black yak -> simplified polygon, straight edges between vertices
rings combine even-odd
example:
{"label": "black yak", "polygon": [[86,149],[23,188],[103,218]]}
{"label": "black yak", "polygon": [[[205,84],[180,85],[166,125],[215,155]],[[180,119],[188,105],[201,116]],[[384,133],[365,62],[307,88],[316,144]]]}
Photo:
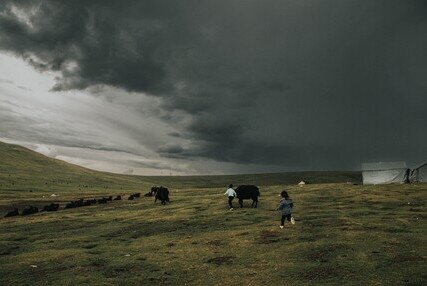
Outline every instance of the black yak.
{"label": "black yak", "polygon": [[21,215],[28,215],[33,214],[39,212],[38,208],[33,206],[28,207],[30,208],[26,208],[23,210]]}
{"label": "black yak", "polygon": [[121,195],[119,195],[115,197],[114,200],[121,200],[121,198],[122,200]]}
{"label": "black yak", "polygon": [[243,200],[246,199],[252,199],[253,201],[251,206],[256,209],[258,202],[258,198],[260,195],[259,189],[257,186],[253,185],[240,185],[235,189],[239,203],[240,207],[243,207]]}
{"label": "black yak", "polygon": [[65,205],[65,209],[74,208],[75,208],[75,204],[74,201],[72,201],[70,202]]}
{"label": "black yak", "polygon": [[160,187],[153,186],[149,192],[148,192],[143,196],[148,197],[150,197],[154,195],[156,195],[157,191],[159,188]]}
{"label": "black yak", "polygon": [[168,188],[162,187],[163,186],[159,187],[157,191],[155,197],[155,202],[154,200],[155,204],[157,200],[160,200],[163,206],[164,205],[167,203],[165,202],[169,202],[169,192]]}
{"label": "black yak", "polygon": [[104,197],[102,198],[97,200],[98,203],[101,204],[106,204],[108,200],[108,199]]}
{"label": "black yak", "polygon": [[80,199],[76,201],[70,201],[70,202],[66,204],[65,209],[74,208],[85,206],[84,205],[83,199]]}
{"label": "black yak", "polygon": [[139,198],[141,194],[142,193],[134,193],[130,195],[128,199],[129,200],[134,200],[135,198]]}
{"label": "black yak", "polygon": [[44,206],[44,208],[40,211],[48,211],[46,212],[57,211],[59,208],[59,204],[51,203],[51,204]]}
{"label": "black yak", "polygon": [[6,217],[18,216],[19,214],[19,212],[17,208],[13,208],[15,209],[13,211],[9,211],[5,216]]}
{"label": "black yak", "polygon": [[96,202],[96,199],[90,199],[83,202],[84,207],[85,206],[92,206],[90,205],[96,204],[97,200]]}

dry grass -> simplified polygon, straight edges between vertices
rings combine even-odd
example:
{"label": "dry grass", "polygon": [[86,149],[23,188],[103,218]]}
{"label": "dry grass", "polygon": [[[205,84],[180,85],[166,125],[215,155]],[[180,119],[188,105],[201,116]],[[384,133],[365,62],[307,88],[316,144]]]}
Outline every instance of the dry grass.
{"label": "dry grass", "polygon": [[[153,198],[143,198],[133,201],[127,200],[51,213],[41,213],[31,216],[0,219],[0,285],[81,285],[140,285],[149,284],[178,285],[336,285],[340,284],[373,285],[426,284],[427,233],[425,204],[427,196],[427,185],[356,186],[347,184],[323,184],[286,187],[295,201],[296,226],[286,225],[284,230],[279,230],[279,216],[274,210],[283,186],[262,186],[259,208],[251,210],[247,201],[245,209],[227,210],[223,188],[171,189],[171,204],[164,206],[153,203]],[[115,189],[108,192],[97,190],[74,193],[59,191],[59,198],[46,197],[47,192],[20,192],[0,191],[0,204],[6,207],[11,204],[69,200],[74,198],[134,192],[130,190]]]}

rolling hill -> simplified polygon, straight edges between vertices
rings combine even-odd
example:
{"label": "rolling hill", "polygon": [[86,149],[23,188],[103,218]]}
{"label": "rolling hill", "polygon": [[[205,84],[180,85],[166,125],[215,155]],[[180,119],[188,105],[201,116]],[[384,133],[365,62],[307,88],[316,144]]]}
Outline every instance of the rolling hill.
{"label": "rolling hill", "polygon": [[13,191],[24,190],[30,190],[34,191],[41,190],[72,190],[89,188],[93,189],[112,188],[118,188],[122,187],[131,188],[140,187],[143,182],[142,178],[96,171],[45,156],[41,154],[20,146],[6,143],[0,142],[0,189],[4,189]]}
{"label": "rolling hill", "polygon": [[259,174],[233,175],[191,176],[135,176],[109,173],[92,170],[56,159],[50,158],[21,146],[0,142],[0,188],[8,190],[48,190],[53,189],[57,190],[96,189],[126,189],[145,188],[151,185],[165,185],[171,187],[187,188],[220,187],[232,183],[236,185],[241,184],[255,184],[261,186],[295,184],[302,180],[313,183],[361,182],[361,173],[348,171],[340,172],[327,171],[307,172],[294,172]]}

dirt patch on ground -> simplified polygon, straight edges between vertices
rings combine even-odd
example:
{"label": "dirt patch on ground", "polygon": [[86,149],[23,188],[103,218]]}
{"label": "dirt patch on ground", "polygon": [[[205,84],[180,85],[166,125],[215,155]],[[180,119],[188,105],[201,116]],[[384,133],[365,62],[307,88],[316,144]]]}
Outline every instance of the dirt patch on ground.
{"label": "dirt patch on ground", "polygon": [[319,267],[315,267],[305,270],[307,271],[302,272],[298,274],[299,279],[308,280],[323,280],[341,277],[345,277],[350,275],[351,274],[348,270],[341,267],[323,266],[317,266]]}
{"label": "dirt patch on ground", "polygon": [[396,262],[421,262],[426,260],[426,258],[422,256],[414,255],[402,255],[400,256],[395,256],[393,260]]}
{"label": "dirt patch on ground", "polygon": [[275,243],[281,240],[289,240],[289,238],[283,238],[281,234],[278,232],[276,231],[264,230],[260,232],[260,237],[259,235],[258,243],[262,244],[266,244]]}
{"label": "dirt patch on ground", "polygon": [[311,242],[320,240],[322,237],[321,235],[315,234],[311,234],[313,235],[306,236],[302,236],[298,238],[298,240],[306,242]]}
{"label": "dirt patch on ground", "polygon": [[82,248],[87,249],[92,249],[98,246],[97,244],[88,244],[83,246],[82,247]]}
{"label": "dirt patch on ground", "polygon": [[305,253],[303,253],[303,256],[305,260],[309,261],[326,262],[330,261],[333,257],[342,256],[346,257],[349,256],[349,255],[352,250],[352,248],[345,244],[331,244],[327,245],[323,245],[307,249]]}
{"label": "dirt patch on ground", "polygon": [[207,260],[206,263],[213,264],[219,266],[224,264],[228,265],[232,264],[233,260],[236,257],[232,256],[219,256]]}
{"label": "dirt patch on ground", "polygon": [[220,240],[210,240],[212,241],[208,241],[207,244],[213,246],[219,246],[223,245],[223,242]]}
{"label": "dirt patch on ground", "polygon": [[243,232],[235,234],[235,236],[245,236],[251,234],[248,232]]}
{"label": "dirt patch on ground", "polygon": [[4,246],[0,246],[0,256],[3,255],[10,255],[15,253],[19,250],[19,246],[17,245],[6,245]]}
{"label": "dirt patch on ground", "polygon": [[411,231],[406,228],[400,227],[402,228],[394,227],[388,227],[390,228],[386,228],[385,231],[389,233],[410,233]]}
{"label": "dirt patch on ground", "polygon": [[414,212],[424,212],[424,209],[422,208],[410,208],[409,211]]}
{"label": "dirt patch on ground", "polygon": [[335,218],[333,219],[323,220],[321,224],[322,226],[335,227],[341,228],[344,227],[350,227],[351,225],[349,221],[345,219],[339,218]]}

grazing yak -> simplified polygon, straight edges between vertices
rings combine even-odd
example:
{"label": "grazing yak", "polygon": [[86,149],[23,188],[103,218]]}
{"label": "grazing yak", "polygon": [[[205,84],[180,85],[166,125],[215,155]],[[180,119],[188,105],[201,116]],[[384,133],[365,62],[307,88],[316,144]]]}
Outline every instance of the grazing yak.
{"label": "grazing yak", "polygon": [[42,210],[40,211],[45,211],[49,212],[56,211],[59,209],[59,204],[51,203],[51,204],[44,206]]}
{"label": "grazing yak", "polygon": [[90,206],[97,203],[97,200],[95,199],[91,199],[84,201],[83,205],[86,206]]}
{"label": "grazing yak", "polygon": [[71,208],[75,208],[84,206],[84,202],[83,199],[80,199],[76,201],[72,201],[66,204],[65,209]]}
{"label": "grazing yak", "polygon": [[9,211],[5,216],[6,217],[18,216],[19,214],[19,212],[17,208],[13,208],[15,209],[13,211]]}
{"label": "grazing yak", "polygon": [[122,200],[121,195],[117,195],[113,200],[118,201],[116,200],[121,200],[121,198]]}
{"label": "grazing yak", "polygon": [[33,214],[39,212],[38,208],[33,206],[29,206],[31,207],[26,208],[23,210],[21,215],[28,215]]}
{"label": "grazing yak", "polygon": [[135,198],[139,198],[141,194],[142,193],[133,193],[135,194],[131,194],[128,199],[129,200],[134,200]]}
{"label": "grazing yak", "polygon": [[259,189],[257,186],[253,185],[240,185],[235,189],[240,207],[243,207],[243,200],[246,199],[252,199],[252,201],[253,201],[251,206],[256,209],[258,202],[258,198],[260,195]]}
{"label": "grazing yak", "polygon": [[75,208],[75,204],[74,201],[70,201],[72,202],[67,203],[64,208],[66,209],[71,208]]}
{"label": "grazing yak", "polygon": [[169,201],[169,192],[168,188],[162,187],[158,187],[155,195],[155,203],[159,200],[161,201],[162,205],[165,205],[167,201],[168,203]]}
{"label": "grazing yak", "polygon": [[159,187],[153,186],[150,191],[143,195],[146,197],[150,197],[156,194]]}
{"label": "grazing yak", "polygon": [[108,198],[103,197],[103,198],[97,200],[97,203],[100,204],[106,204],[108,202]]}

